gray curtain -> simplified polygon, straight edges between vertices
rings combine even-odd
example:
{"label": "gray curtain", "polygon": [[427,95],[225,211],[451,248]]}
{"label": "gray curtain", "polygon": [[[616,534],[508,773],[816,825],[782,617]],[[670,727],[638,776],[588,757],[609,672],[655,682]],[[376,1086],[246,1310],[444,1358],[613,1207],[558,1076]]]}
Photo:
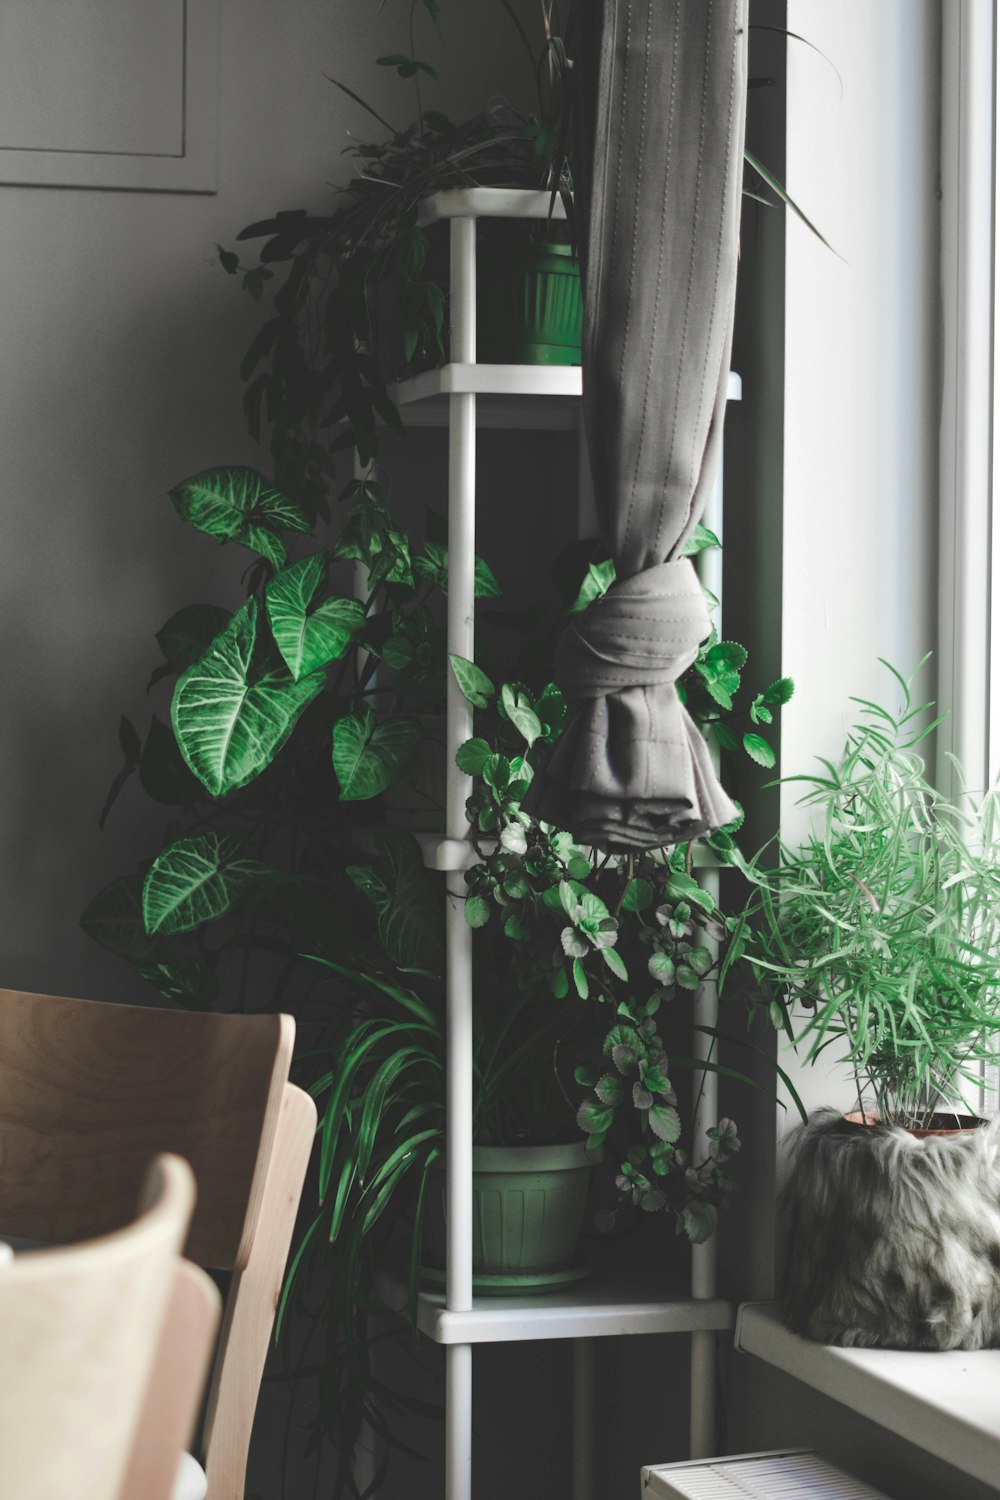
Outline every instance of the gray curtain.
{"label": "gray curtain", "polygon": [[736,811],[718,782],[704,741],[680,702],[675,685],[711,629],[707,608],[691,561],[678,555],[709,499],[720,458],[736,280],[746,89],[747,0],[577,0],[577,34],[573,49],[577,134],[575,187],[585,287],[584,416],[600,524],[616,566],[617,583],[565,630],[553,673],[576,707],[568,728],[532,786],[532,811],[569,830],[582,842],[605,848],[642,849],[686,839],[731,821]]}

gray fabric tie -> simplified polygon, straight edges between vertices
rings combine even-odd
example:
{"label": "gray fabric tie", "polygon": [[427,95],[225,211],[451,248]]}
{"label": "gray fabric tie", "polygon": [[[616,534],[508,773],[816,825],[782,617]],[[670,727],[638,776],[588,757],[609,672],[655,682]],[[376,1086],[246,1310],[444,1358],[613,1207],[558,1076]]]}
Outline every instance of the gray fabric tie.
{"label": "gray fabric tie", "polygon": [[585,285],[584,416],[599,517],[619,578],[607,595],[572,623],[557,656],[554,677],[578,706],[563,737],[537,775],[527,804],[537,816],[570,829],[579,841],[604,847],[647,848],[686,839],[732,820],[737,811],[718,783],[705,743],[679,701],[675,684],[711,627],[691,563],[678,555],[703,511],[718,469],[727,387],[736,279],[745,105],[747,0],[585,0],[577,9],[580,32],[574,52],[578,124],[576,189]]}

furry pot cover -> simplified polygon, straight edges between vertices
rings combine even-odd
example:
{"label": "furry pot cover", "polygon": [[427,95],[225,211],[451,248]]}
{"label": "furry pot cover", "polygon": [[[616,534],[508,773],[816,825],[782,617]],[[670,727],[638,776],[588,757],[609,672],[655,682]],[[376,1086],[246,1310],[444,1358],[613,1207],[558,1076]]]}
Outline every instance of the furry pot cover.
{"label": "furry pot cover", "polygon": [[1000,1121],[951,1136],[917,1140],[901,1127],[850,1125],[833,1110],[814,1113],[796,1134],[791,1175],[781,1197],[788,1228],[782,1310],[791,1329],[828,1344],[929,1350],[974,1349],[1000,1345]]}

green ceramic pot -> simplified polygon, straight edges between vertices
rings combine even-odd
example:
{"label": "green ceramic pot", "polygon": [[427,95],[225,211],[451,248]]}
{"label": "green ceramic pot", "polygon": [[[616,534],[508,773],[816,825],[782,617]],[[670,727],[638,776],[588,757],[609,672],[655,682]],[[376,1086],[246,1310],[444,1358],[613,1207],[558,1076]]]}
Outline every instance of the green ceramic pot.
{"label": "green ceramic pot", "polygon": [[[584,1141],[552,1146],[475,1147],[473,1151],[473,1271],[479,1291],[529,1290],[534,1283],[540,1291],[580,1274],[575,1258],[584,1217],[591,1169]],[[444,1196],[443,1167],[434,1168],[442,1179],[439,1191],[429,1193],[425,1218],[427,1264],[431,1269],[444,1265]]]}
{"label": "green ceramic pot", "polygon": [[477,353],[478,362],[555,365],[580,365],[583,314],[579,264],[569,245],[534,242],[496,243],[480,245],[477,257]]}

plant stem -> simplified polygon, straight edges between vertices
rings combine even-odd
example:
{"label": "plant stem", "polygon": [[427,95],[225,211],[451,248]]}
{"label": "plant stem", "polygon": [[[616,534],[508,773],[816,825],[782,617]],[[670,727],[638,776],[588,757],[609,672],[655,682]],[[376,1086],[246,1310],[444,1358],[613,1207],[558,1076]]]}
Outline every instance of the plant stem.
{"label": "plant stem", "polygon": [[[424,128],[420,76],[420,69],[416,68],[413,76],[416,99],[417,115],[417,128],[419,137],[422,141],[424,134]],[[419,0],[411,0],[409,16],[409,46],[411,59],[415,60],[415,12]]]}

